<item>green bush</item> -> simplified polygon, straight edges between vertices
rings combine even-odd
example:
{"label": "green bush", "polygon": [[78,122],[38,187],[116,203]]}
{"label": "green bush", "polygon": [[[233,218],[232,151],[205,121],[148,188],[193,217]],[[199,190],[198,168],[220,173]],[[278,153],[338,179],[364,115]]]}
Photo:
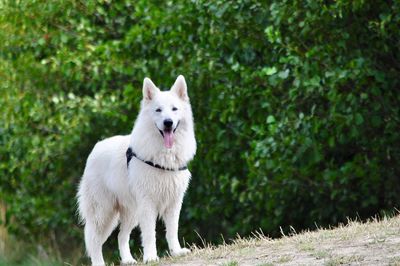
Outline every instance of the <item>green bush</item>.
{"label": "green bush", "polygon": [[138,1],[134,4],[127,1],[29,1],[6,1],[1,5],[0,30],[0,91],[1,130],[0,145],[0,192],[8,207],[8,224],[11,232],[20,235],[29,233],[30,240],[46,240],[51,233],[61,245],[82,242],[81,229],[77,227],[75,193],[86,158],[96,141],[115,134],[127,134],[131,130],[141,96],[141,82],[147,75],[163,88],[170,86],[178,74],[184,74],[187,80],[195,117],[198,153],[191,166],[193,177],[182,211],[182,235],[188,241],[198,241],[194,229],[208,240],[218,242],[222,233],[226,239],[261,228],[272,236],[279,232],[279,227],[312,228],[314,224],[325,225],[344,221],[347,216],[367,217],[399,206],[400,194],[400,136],[398,132],[400,119],[400,26],[400,3],[383,1],[202,1]]}

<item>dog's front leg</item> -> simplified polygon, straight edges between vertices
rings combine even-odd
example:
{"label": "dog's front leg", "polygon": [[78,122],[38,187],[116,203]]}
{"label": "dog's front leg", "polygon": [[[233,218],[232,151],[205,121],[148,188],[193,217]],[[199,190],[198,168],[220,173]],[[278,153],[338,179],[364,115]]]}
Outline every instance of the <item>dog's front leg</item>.
{"label": "dog's front leg", "polygon": [[174,256],[178,256],[190,253],[190,250],[186,248],[181,248],[178,238],[178,228],[179,218],[181,207],[181,201],[179,201],[179,202],[173,205],[169,208],[168,208],[163,216],[164,221],[166,228],[166,237],[171,255]]}
{"label": "dog's front leg", "polygon": [[140,223],[139,221],[141,231],[143,251],[143,261],[145,262],[158,261],[159,259],[157,255],[156,244],[156,224],[157,214],[154,207],[147,204],[145,204],[142,209],[140,213]]}

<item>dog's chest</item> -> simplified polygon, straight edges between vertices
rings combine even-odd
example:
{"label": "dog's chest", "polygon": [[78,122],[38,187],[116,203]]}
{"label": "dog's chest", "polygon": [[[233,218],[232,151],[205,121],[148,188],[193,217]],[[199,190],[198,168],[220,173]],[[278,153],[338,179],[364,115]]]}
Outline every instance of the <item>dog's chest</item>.
{"label": "dog's chest", "polygon": [[135,197],[138,202],[143,201],[149,201],[159,206],[169,205],[178,200],[182,200],[183,195],[187,189],[190,177],[190,171],[167,171],[154,168],[154,169],[150,166],[144,165],[140,170],[134,166],[130,169],[135,169],[134,172],[129,174],[129,178],[131,190],[135,195]]}

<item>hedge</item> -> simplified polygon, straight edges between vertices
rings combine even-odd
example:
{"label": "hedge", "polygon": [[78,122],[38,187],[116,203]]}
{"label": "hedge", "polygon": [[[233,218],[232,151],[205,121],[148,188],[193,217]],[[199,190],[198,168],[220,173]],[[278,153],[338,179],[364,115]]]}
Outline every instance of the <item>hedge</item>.
{"label": "hedge", "polygon": [[297,230],[346,221],[347,216],[364,218],[398,207],[400,198],[400,127],[400,4],[395,1],[203,1],[85,1],[30,1],[6,1],[1,5],[0,30],[0,110],[2,122],[0,126],[0,198],[6,202],[8,210],[6,223],[12,234],[27,236],[29,241],[46,240],[52,234],[60,245],[67,247],[82,242],[82,229],[77,225],[75,193],[87,156],[98,140],[117,134],[129,134],[137,114],[143,77],[148,76],[163,88],[169,88],[178,74],[186,75],[195,118],[198,152],[191,166],[193,178],[185,200],[181,216],[181,234],[188,242],[199,241],[195,230],[208,241],[216,242],[234,237],[237,233],[247,235],[259,228],[273,236],[293,225]]}

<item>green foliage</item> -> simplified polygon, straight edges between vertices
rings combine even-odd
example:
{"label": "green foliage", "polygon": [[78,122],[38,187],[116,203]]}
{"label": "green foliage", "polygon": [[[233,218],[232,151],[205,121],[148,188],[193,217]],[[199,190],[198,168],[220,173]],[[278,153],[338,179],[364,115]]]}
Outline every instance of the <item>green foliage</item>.
{"label": "green foliage", "polygon": [[54,231],[58,243],[82,242],[75,214],[75,192],[87,156],[97,140],[116,134],[127,134],[131,130],[141,96],[141,82],[147,75],[163,88],[170,86],[178,74],[184,74],[188,82],[195,117],[198,153],[192,165],[193,178],[182,212],[182,234],[188,242],[197,240],[194,229],[209,240],[218,241],[221,233],[230,238],[237,233],[246,234],[260,227],[267,233],[276,234],[279,226],[303,228],[343,221],[348,216],[366,217],[398,205],[400,198],[400,144],[399,123],[400,107],[400,6],[398,2],[376,1],[231,1],[135,1],[30,1],[2,1],[0,23],[0,116],[0,192],[8,207],[8,224],[12,232],[31,236],[31,240],[45,238]]}

